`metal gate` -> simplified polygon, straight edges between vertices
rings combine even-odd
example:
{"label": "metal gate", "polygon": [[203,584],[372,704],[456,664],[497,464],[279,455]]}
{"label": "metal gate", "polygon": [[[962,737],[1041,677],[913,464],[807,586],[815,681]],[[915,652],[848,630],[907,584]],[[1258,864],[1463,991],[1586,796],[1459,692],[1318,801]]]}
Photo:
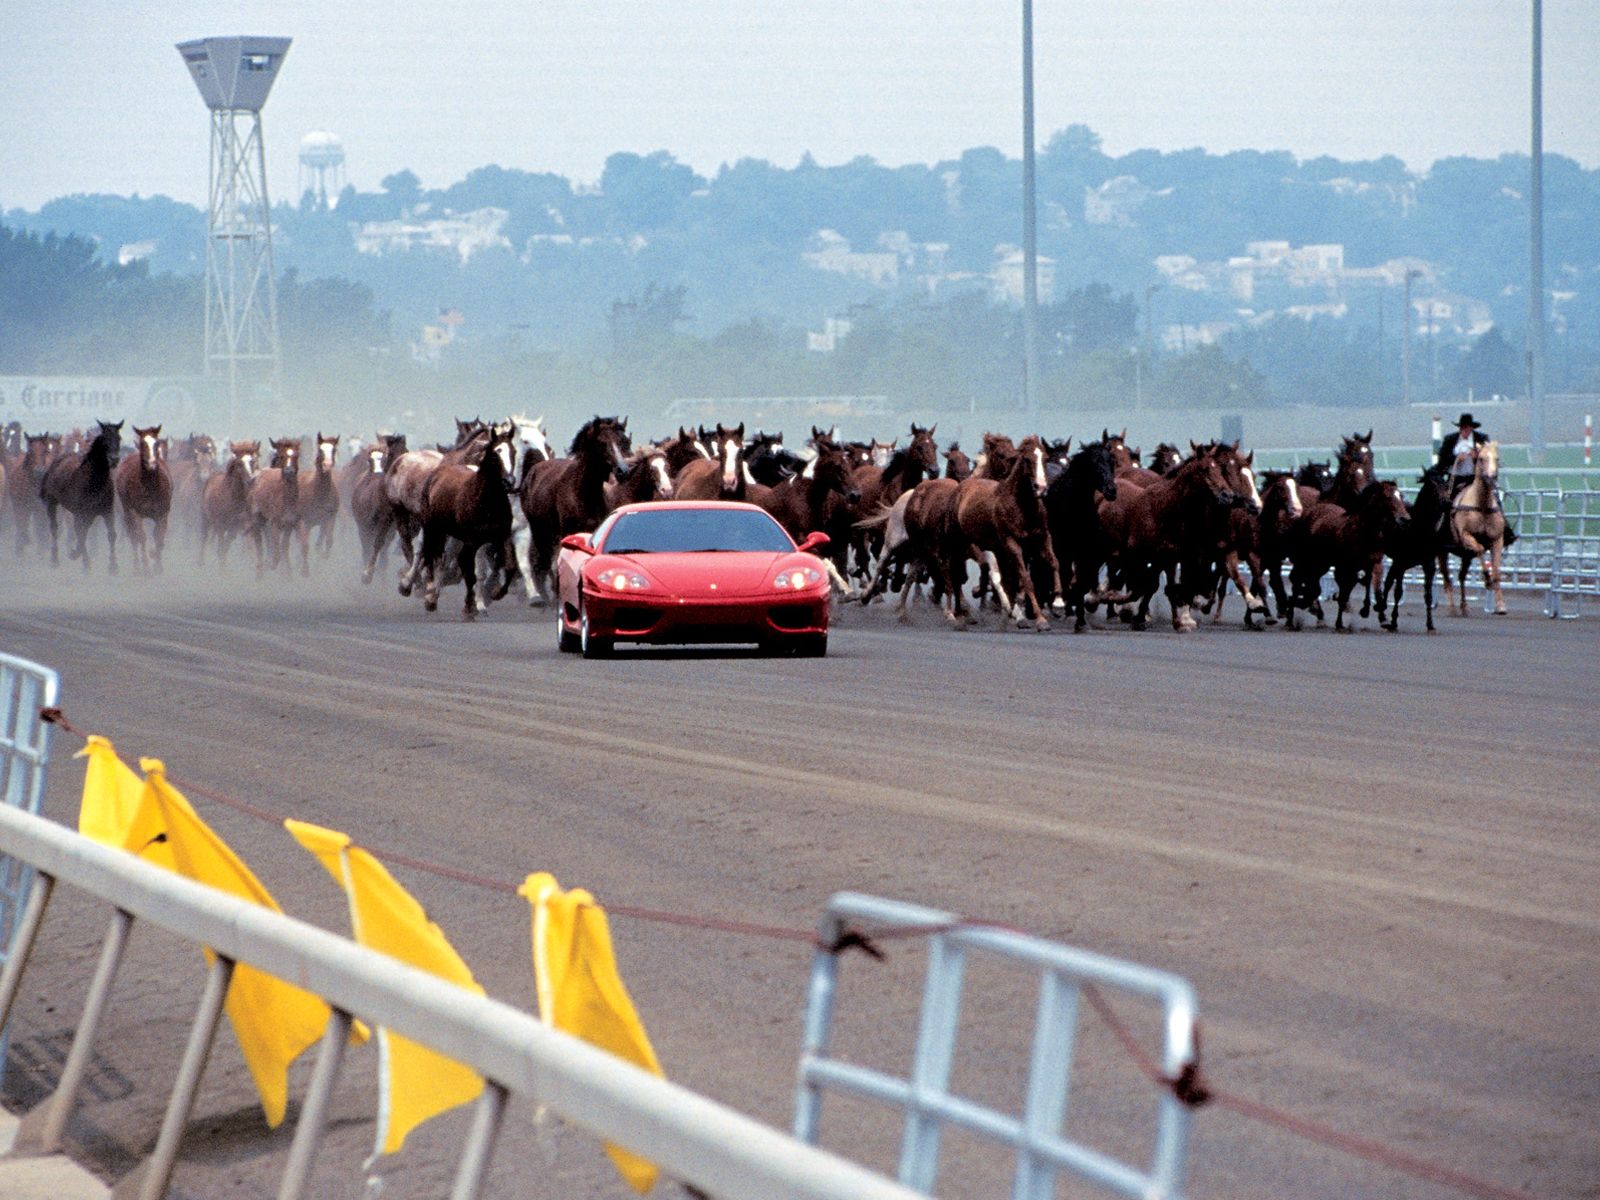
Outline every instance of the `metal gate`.
{"label": "metal gate", "polygon": [[[39,664],[0,653],[0,802],[37,814],[43,796],[49,757],[51,727],[40,719],[40,708],[58,705],[59,678],[54,671]],[[33,881],[32,867],[17,859],[0,853],[0,970],[10,954],[20,913]],[[4,1082],[10,1025],[0,1028],[0,1087]]]}
{"label": "metal gate", "polygon": [[[1016,1153],[1012,1200],[1051,1200],[1058,1171],[1066,1171],[1119,1195],[1146,1200],[1174,1200],[1181,1195],[1189,1140],[1190,1109],[1172,1090],[1162,1091],[1149,1161],[1142,1166],[1124,1162],[1072,1139],[1065,1131],[1080,994],[1089,987],[1108,987],[1159,1002],[1163,1008],[1161,1070],[1177,1080],[1195,1061],[1196,1000],[1190,983],[1178,976],[992,926],[964,923],[956,916],[920,906],[852,893],[834,895],[820,926],[820,949],[813,962],[796,1107],[795,1136],[817,1145],[824,1088],[837,1089],[897,1107],[905,1112],[898,1176],[901,1183],[930,1195],[937,1172],[941,1128],[950,1123],[1008,1147]],[[832,1058],[829,1053],[839,956],[834,950],[847,929],[914,931],[928,937],[928,969],[912,1068],[907,1079]],[[1020,1115],[999,1112],[950,1093],[949,1083],[959,1022],[965,964],[970,951],[996,955],[1040,974],[1040,988],[1024,1106]]]}

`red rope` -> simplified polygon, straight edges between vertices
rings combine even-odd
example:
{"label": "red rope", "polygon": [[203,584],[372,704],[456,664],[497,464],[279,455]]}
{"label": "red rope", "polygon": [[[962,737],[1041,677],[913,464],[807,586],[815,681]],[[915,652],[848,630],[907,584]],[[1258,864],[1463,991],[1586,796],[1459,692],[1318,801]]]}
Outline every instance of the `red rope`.
{"label": "red rope", "polygon": [[[1083,994],[1139,1071],[1156,1087],[1171,1092],[1193,1108],[1210,1102],[1248,1118],[1274,1126],[1309,1141],[1423,1180],[1447,1186],[1484,1200],[1536,1200],[1528,1193],[1483,1181],[1443,1165],[1369,1139],[1362,1138],[1213,1087],[1200,1076],[1199,1033],[1196,1028],[1196,1057],[1175,1076],[1165,1075],[1094,984],[1084,984]],[[875,942],[933,936],[962,929],[983,928],[1025,932],[1000,923],[966,919],[881,930],[869,935],[845,926],[830,945],[810,931],[626,905],[608,905],[605,910],[614,916],[692,928],[806,943],[835,954],[855,947],[880,961],[884,956]],[[502,894],[517,895],[517,886],[387,849],[362,847],[387,862]],[[178,776],[168,776],[174,786],[281,828],[284,816]],[[41,708],[40,718],[86,741],[89,735],[74,725],[59,708]]]}

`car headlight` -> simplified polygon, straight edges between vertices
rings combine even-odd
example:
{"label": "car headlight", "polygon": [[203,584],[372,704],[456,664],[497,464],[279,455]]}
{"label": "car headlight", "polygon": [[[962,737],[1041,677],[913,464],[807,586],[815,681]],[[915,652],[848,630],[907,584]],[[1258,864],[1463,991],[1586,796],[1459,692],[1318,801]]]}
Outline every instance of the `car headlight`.
{"label": "car headlight", "polygon": [[788,568],[778,574],[773,582],[774,588],[782,590],[800,590],[818,583],[823,579],[821,573],[813,568]]}
{"label": "car headlight", "polygon": [[601,588],[608,591],[623,592],[634,590],[647,590],[652,586],[648,578],[639,573],[620,569],[608,569],[600,572],[595,579]]}

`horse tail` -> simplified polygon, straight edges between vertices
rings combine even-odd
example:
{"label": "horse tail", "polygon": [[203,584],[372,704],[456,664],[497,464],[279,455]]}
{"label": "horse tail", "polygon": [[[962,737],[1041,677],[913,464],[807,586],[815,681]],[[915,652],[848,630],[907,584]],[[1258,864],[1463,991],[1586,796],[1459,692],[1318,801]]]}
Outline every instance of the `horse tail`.
{"label": "horse tail", "polygon": [[853,527],[857,529],[868,529],[881,527],[887,524],[891,517],[894,506],[886,504],[880,504],[878,511],[873,515],[854,522]]}

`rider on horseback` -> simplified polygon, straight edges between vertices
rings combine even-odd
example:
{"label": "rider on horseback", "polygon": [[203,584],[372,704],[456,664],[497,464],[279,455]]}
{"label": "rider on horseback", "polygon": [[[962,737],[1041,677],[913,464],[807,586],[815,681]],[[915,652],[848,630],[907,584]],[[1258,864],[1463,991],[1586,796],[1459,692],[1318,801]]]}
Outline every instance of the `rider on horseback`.
{"label": "rider on horseback", "polygon": [[[1462,412],[1458,419],[1457,430],[1443,438],[1438,452],[1437,465],[1450,474],[1452,500],[1473,480],[1475,472],[1475,460],[1478,446],[1491,440],[1481,430],[1481,423],[1477,422],[1469,412]],[[1515,542],[1517,534],[1507,521],[1505,539],[1507,548]]]}

